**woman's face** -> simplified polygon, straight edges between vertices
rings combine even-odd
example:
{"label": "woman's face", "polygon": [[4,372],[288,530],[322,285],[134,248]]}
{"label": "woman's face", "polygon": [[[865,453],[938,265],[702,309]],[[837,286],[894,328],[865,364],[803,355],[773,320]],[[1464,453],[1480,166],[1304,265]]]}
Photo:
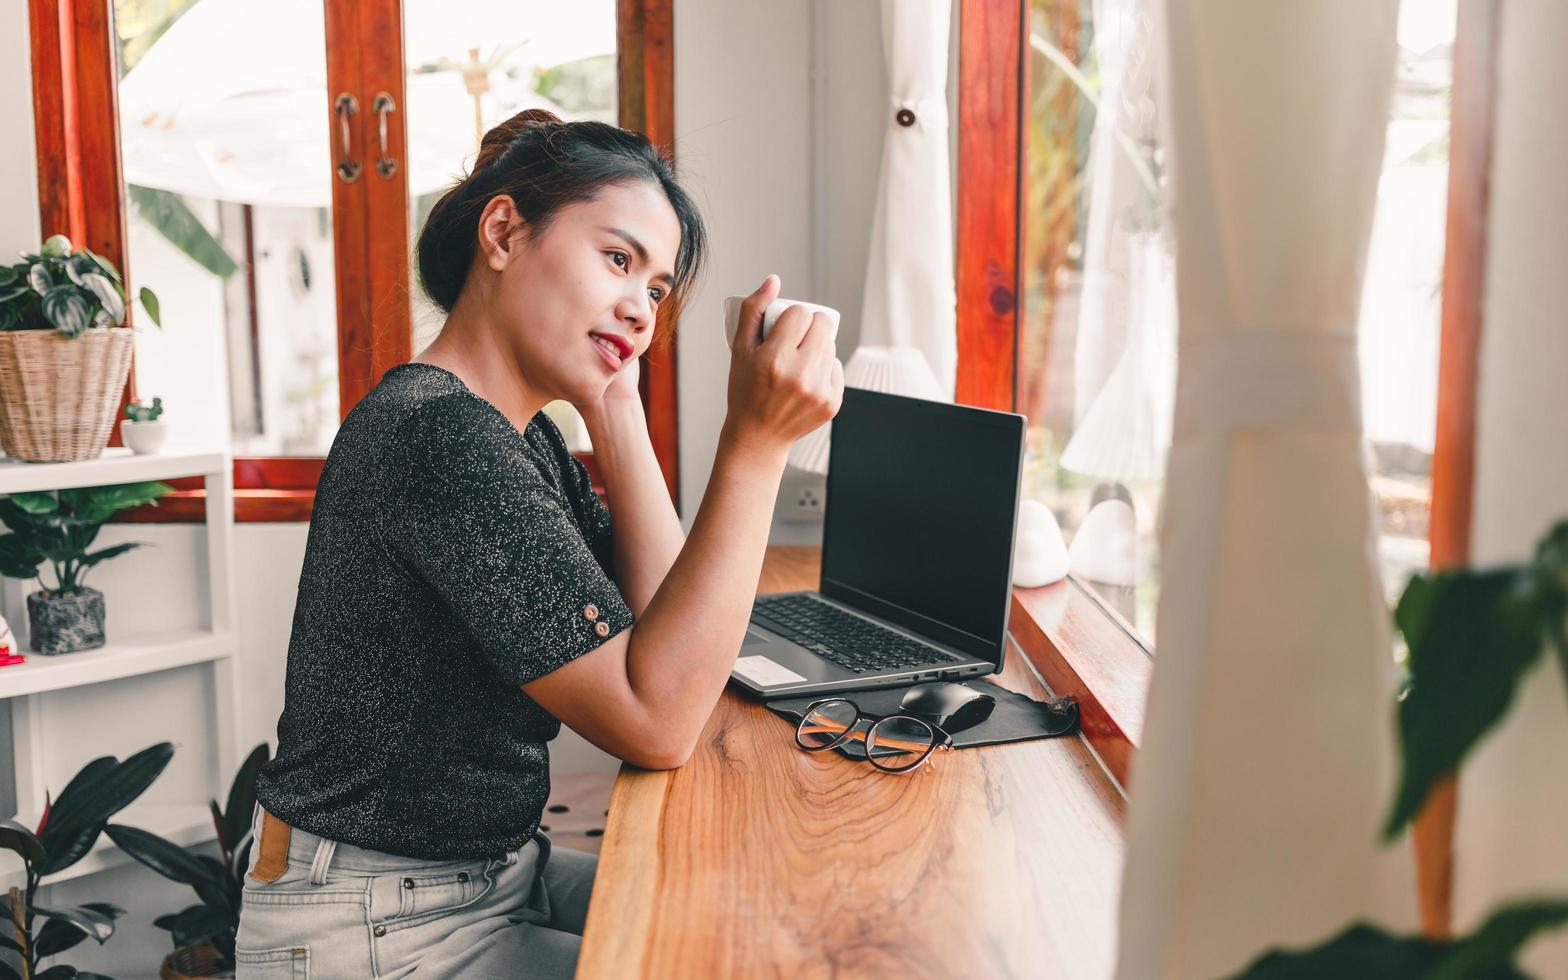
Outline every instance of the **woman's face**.
{"label": "woman's face", "polygon": [[[538,396],[581,404],[595,402],[618,373],[627,370],[651,345],[658,306],[668,300],[680,237],[679,221],[663,190],[649,181],[606,186],[594,199],[569,205],[558,211],[543,233],[525,244],[516,232],[517,218],[508,198],[499,197],[488,203],[478,228],[487,263],[497,274],[489,298],[490,315],[511,347],[525,378]],[[624,356],[607,355],[595,334],[621,346]]]}

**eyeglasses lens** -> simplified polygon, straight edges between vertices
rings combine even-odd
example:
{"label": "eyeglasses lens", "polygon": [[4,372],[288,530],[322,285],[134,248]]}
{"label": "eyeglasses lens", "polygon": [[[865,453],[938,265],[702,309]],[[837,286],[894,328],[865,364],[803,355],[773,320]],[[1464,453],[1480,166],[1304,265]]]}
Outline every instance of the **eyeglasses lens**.
{"label": "eyeglasses lens", "polygon": [[907,770],[918,764],[933,746],[936,738],[934,730],[924,722],[910,717],[896,716],[877,722],[866,737],[866,750],[871,762],[882,769],[895,772]]}
{"label": "eyeglasses lens", "polygon": [[845,734],[856,721],[859,712],[852,703],[844,700],[832,700],[812,707],[801,721],[797,731],[797,741],[805,748],[820,748],[828,746]]}

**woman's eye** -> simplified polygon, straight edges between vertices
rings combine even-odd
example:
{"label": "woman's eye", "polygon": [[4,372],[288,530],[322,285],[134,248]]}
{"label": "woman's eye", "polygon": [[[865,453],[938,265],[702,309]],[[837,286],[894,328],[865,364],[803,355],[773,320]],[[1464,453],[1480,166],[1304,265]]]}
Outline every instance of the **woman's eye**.
{"label": "woman's eye", "polygon": [[[613,251],[609,253],[613,257],[622,259],[626,261],[629,266],[629,258],[625,253],[617,251]],[[617,265],[618,268],[623,268],[626,266]]]}
{"label": "woman's eye", "polygon": [[650,294],[656,304],[663,298],[663,290],[655,288],[650,290]]}

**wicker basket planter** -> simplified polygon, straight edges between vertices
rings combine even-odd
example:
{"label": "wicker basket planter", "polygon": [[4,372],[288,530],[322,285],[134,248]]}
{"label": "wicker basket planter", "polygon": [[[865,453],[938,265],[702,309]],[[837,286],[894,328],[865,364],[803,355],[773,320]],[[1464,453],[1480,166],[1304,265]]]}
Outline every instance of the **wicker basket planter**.
{"label": "wicker basket planter", "polygon": [[218,971],[218,965],[221,959],[217,949],[208,941],[176,950],[165,957],[160,968],[160,980],[196,980],[200,978],[232,978],[236,975],[232,970]]}
{"label": "wicker basket planter", "polygon": [[97,328],[72,339],[54,330],[0,330],[0,447],[12,458],[38,462],[49,462],[93,459],[101,455],[112,431],[129,370],[134,344],[134,332],[121,328]]}

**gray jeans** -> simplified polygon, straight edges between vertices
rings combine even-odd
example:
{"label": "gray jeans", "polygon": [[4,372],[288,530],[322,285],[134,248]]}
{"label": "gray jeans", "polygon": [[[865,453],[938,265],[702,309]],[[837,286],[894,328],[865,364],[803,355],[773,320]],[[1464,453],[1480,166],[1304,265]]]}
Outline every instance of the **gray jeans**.
{"label": "gray jeans", "polygon": [[263,810],[258,805],[252,824],[256,837],[245,879],[237,947],[237,980],[391,980],[395,978],[568,978],[573,977],[597,864],[594,854],[554,847],[542,832],[518,850],[486,859],[438,861],[408,858],[339,843],[275,823],[267,831],[288,833],[286,868],[276,842],[274,880],[262,882],[253,875],[262,852]]}

